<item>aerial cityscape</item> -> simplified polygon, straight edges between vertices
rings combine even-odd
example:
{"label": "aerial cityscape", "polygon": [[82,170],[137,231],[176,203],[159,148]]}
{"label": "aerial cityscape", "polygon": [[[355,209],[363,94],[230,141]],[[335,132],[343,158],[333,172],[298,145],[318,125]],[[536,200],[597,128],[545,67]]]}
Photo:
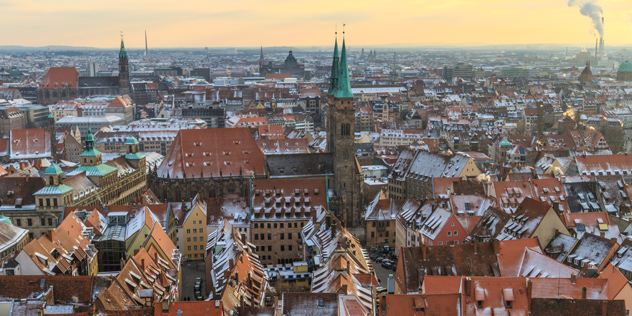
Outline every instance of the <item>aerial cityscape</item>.
{"label": "aerial cityscape", "polygon": [[153,1],[93,3],[70,0],[58,2],[0,0],[4,30],[0,48],[0,316],[34,315],[121,316],[177,315],[258,316],[497,316],[502,315],[629,316],[632,309],[632,103],[632,2],[612,0],[535,1],[522,3],[495,0],[438,2],[412,1],[321,2],[316,9],[306,2],[285,0],[226,2],[192,0],[181,4]]}

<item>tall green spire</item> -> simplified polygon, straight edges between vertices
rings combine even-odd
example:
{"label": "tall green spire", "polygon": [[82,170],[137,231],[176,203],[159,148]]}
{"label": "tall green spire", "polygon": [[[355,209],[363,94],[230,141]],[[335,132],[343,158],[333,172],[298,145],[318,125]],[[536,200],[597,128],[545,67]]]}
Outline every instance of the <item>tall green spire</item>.
{"label": "tall green spire", "polygon": [[346,46],[344,36],[343,38],[342,51],[341,53],[339,69],[339,74],[337,80],[337,86],[334,93],[334,97],[339,98],[353,98],[354,96],[351,90],[351,87],[347,61]]}
{"label": "tall green spire", "polygon": [[337,86],[337,82],[339,70],[339,61],[338,50],[337,37],[336,35],[335,43],[333,59],[332,67],[331,68],[330,83],[328,91],[329,96],[330,95],[334,95],[335,90]]}
{"label": "tall green spire", "polygon": [[128,56],[125,48],[123,38],[121,34],[121,45],[119,54],[119,58],[127,58]]}

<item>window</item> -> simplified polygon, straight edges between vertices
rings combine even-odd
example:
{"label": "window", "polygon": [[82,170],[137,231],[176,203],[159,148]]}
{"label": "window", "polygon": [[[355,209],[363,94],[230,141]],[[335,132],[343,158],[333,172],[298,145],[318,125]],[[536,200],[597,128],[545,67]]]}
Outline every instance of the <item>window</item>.
{"label": "window", "polygon": [[280,233],[280,239],[283,240],[284,238],[284,233]]}
{"label": "window", "polygon": [[477,301],[477,308],[482,308],[483,306],[483,301]]}
{"label": "window", "polygon": [[255,223],[254,226],[255,229],[258,228],[258,223]]}
{"label": "window", "polygon": [[292,245],[288,245],[288,251],[292,251]]}
{"label": "window", "polygon": [[385,233],[385,237],[389,237],[389,231],[386,231]]}
{"label": "window", "polygon": [[453,236],[457,236],[458,235],[458,231],[455,230],[453,233]]}
{"label": "window", "polygon": [[283,229],[284,227],[284,223],[280,223],[280,228]]}
{"label": "window", "polygon": [[511,309],[512,307],[512,301],[506,301],[506,307],[507,309]]}
{"label": "window", "polygon": [[27,219],[27,224],[28,226],[32,226],[32,219],[30,218]]}
{"label": "window", "polygon": [[191,251],[191,246],[188,246],[188,251]]}
{"label": "window", "polygon": [[261,240],[265,240],[265,235],[263,234],[260,235]]}
{"label": "window", "polygon": [[191,237],[187,237],[187,242],[190,242],[191,241]]}
{"label": "window", "polygon": [[49,226],[53,226],[52,219],[53,218],[48,218],[48,224]]}
{"label": "window", "polygon": [[21,219],[17,219],[16,222],[17,226],[19,227],[23,226],[21,224]]}
{"label": "window", "polygon": [[196,242],[197,242],[197,237],[193,237],[193,241]]}
{"label": "window", "polygon": [[198,249],[197,245],[194,245],[194,250],[197,250]]}
{"label": "window", "polygon": [[273,239],[271,238],[271,234],[269,232],[267,238],[268,236],[268,240],[269,240]]}
{"label": "window", "polygon": [[451,231],[448,231],[447,234],[447,236],[451,236]]}
{"label": "window", "polygon": [[285,251],[285,246],[283,245],[281,245],[280,248],[281,251]]}
{"label": "window", "polygon": [[[294,228],[297,228],[298,227],[297,223],[294,223]],[[302,226],[302,225],[301,224],[301,226]]]}
{"label": "window", "polygon": [[373,222],[372,225],[372,227],[376,227],[376,222]]}
{"label": "window", "polygon": [[288,233],[288,239],[292,239],[292,233]]}
{"label": "window", "polygon": [[45,218],[41,218],[41,226],[45,226]]}
{"label": "window", "polygon": [[443,245],[443,243],[444,242],[440,241],[439,240],[438,245]]}
{"label": "window", "polygon": [[258,240],[259,239],[259,235],[255,234],[254,237],[255,240]]}
{"label": "window", "polygon": [[189,229],[187,229],[187,234],[190,234],[191,232],[191,230]]}
{"label": "window", "polygon": [[270,246],[268,246],[268,251],[272,251],[272,247]]}
{"label": "window", "polygon": [[267,225],[268,230],[269,229],[271,228],[271,224],[269,222]]}
{"label": "window", "polygon": [[275,228],[277,228],[277,223],[274,223],[273,226]]}
{"label": "window", "polygon": [[197,224],[196,223],[195,219],[193,222],[193,225]]}
{"label": "window", "polygon": [[375,232],[371,232],[371,238],[375,238]]}

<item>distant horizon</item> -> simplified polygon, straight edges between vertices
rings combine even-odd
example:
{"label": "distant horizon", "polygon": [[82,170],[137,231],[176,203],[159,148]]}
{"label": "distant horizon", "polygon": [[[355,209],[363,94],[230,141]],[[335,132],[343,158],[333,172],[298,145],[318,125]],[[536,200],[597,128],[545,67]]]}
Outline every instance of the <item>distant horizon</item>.
{"label": "distant horizon", "polygon": [[[526,43],[504,44],[482,43],[430,43],[426,44],[389,44],[353,45],[347,44],[351,51],[355,51],[375,49],[437,49],[462,48],[460,49],[474,48],[478,49],[485,48],[494,48],[501,47],[511,49],[511,48],[530,49],[563,49],[567,48],[592,50],[595,47],[585,43]],[[333,44],[331,45],[300,45],[293,46],[289,45],[269,46],[229,46],[169,47],[148,47],[148,51],[157,50],[204,50],[208,48],[210,50],[224,50],[228,49],[247,50],[259,49],[263,48],[265,54],[266,50],[275,49],[283,49],[307,51],[312,51],[325,49],[333,51]],[[0,45],[0,50],[22,49],[23,50],[43,50],[47,49],[64,50],[95,50],[118,51],[120,47],[97,47],[66,45],[26,46],[20,45]],[[605,45],[605,49],[632,49],[632,43],[629,44]],[[126,47],[127,51],[144,51],[146,47]]]}
{"label": "distant horizon", "polygon": [[[341,40],[344,22],[348,43],[351,47],[407,46],[437,46],[526,45],[555,44],[559,42],[578,43],[586,47],[593,47],[594,40],[603,32],[606,47],[632,46],[629,30],[632,26],[632,1],[616,0],[574,0],[569,7],[569,0],[534,0],[517,2],[500,0],[467,1],[463,0],[397,0],[388,2],[373,0],[339,2],[334,0],[323,0],[317,4],[301,0],[242,0],[238,3],[214,0],[189,0],[176,3],[165,0],[114,0],[103,2],[71,0],[55,1],[33,0],[0,0],[3,16],[0,26],[3,30],[3,43],[14,46],[36,47],[59,46],[88,47],[102,49],[118,47],[120,31],[124,33],[126,46],[144,48],[146,30],[150,48],[189,48],[213,46],[225,48],[266,46],[270,47],[333,46],[335,30]],[[606,20],[590,18],[580,7],[587,3],[598,10],[597,14]]]}

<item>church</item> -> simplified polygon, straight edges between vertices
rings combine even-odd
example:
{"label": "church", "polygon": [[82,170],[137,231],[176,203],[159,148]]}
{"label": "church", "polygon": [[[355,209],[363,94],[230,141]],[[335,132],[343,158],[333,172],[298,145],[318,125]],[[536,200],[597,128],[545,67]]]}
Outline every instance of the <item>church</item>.
{"label": "church", "polygon": [[299,64],[292,51],[290,50],[288,55],[283,63],[275,64],[271,61],[266,62],[264,58],[263,52],[263,48],[261,48],[259,63],[259,71],[261,76],[265,76],[267,74],[289,74],[293,77],[299,78],[305,78],[305,80],[310,80],[309,75],[305,71],[304,64]]}
{"label": "church", "polygon": [[248,198],[253,191],[253,180],[304,179],[324,178],[329,193],[328,208],[348,227],[356,227],[361,225],[362,216],[362,190],[363,172],[353,150],[355,122],[354,98],[351,88],[347,62],[347,54],[344,39],[340,56],[336,39],[328,93],[327,140],[327,153],[303,153],[280,155],[264,155],[247,128],[225,128],[194,130],[181,130],[167,153],[163,162],[157,169],[150,170],[148,182],[151,189],[164,202],[191,201],[197,194],[209,198],[222,198],[233,196]]}
{"label": "church", "polygon": [[130,95],[130,80],[128,56],[122,37],[119,53],[119,61],[118,66],[119,72],[118,76],[80,77],[78,70],[74,67],[51,67],[40,83],[37,89],[37,102],[43,105],[47,105],[56,103],[60,101],[97,95]]}

